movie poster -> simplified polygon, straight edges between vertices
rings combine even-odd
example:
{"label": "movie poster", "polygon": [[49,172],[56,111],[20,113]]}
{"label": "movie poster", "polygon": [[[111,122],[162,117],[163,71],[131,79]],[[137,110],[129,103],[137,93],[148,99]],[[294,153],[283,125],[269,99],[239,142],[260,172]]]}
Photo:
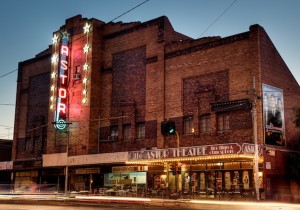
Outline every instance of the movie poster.
{"label": "movie poster", "polygon": [[281,146],[285,146],[285,139],[284,116],[283,93],[282,89],[277,88],[269,85],[264,84],[262,85],[263,95],[263,120],[265,135],[264,134],[265,140],[265,144]]}

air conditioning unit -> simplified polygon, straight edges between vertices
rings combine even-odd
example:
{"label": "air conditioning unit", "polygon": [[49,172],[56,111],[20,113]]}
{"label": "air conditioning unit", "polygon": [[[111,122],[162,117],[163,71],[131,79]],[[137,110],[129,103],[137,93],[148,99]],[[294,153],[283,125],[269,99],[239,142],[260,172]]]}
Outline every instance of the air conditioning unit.
{"label": "air conditioning unit", "polygon": [[73,76],[73,80],[79,80],[81,78],[81,74],[74,74]]}

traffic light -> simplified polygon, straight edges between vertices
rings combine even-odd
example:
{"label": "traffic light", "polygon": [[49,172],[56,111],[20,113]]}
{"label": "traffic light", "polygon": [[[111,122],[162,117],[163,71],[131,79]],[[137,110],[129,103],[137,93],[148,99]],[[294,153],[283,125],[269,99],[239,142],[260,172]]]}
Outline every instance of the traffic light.
{"label": "traffic light", "polygon": [[175,123],[174,121],[165,121],[161,122],[161,134],[164,135],[174,135],[176,134]]}

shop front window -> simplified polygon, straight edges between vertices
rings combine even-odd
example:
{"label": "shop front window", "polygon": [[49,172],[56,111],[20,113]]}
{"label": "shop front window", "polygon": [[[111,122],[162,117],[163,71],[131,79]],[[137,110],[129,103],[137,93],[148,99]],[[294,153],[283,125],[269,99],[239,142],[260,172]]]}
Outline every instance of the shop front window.
{"label": "shop front window", "polygon": [[125,172],[123,173],[108,173],[104,175],[104,186],[110,188],[115,191],[124,190],[130,190],[135,191],[140,189],[144,189],[146,185],[146,181],[147,177],[146,172]]}

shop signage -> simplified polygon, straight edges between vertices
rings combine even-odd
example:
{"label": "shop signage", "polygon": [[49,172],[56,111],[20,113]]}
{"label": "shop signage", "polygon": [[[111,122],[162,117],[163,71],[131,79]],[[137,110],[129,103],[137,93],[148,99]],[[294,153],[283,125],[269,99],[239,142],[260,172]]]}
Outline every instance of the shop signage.
{"label": "shop signage", "polygon": [[131,160],[149,160],[153,159],[172,158],[178,158],[187,157],[217,155],[221,155],[240,154],[242,150],[242,146],[236,143],[232,143],[228,144],[207,145],[196,147],[171,148],[167,149],[149,150],[129,152],[129,156],[128,159]]}
{"label": "shop signage", "polygon": [[121,180],[110,180],[109,179],[108,184],[116,185],[118,184],[131,185],[132,183],[132,179],[123,179]]}
{"label": "shop signage", "polygon": [[117,167],[112,167],[112,173],[121,173],[132,172],[137,171],[135,167],[133,166],[115,166]]}
{"label": "shop signage", "polygon": [[124,162],[128,160],[128,152],[114,152],[116,153],[112,153],[94,154],[88,155],[70,156],[68,158],[68,164],[71,165],[75,166],[76,165],[87,165],[91,164],[110,163],[115,163]]}
{"label": "shop signage", "polygon": [[[255,154],[255,145],[253,144],[247,143],[243,143],[242,146],[242,154]],[[258,153],[261,157],[263,153],[262,147],[260,146],[258,146]]]}
{"label": "shop signage", "polygon": [[38,168],[42,167],[42,160],[27,160],[25,161],[15,161],[13,164],[13,169],[17,169],[32,168]]}
{"label": "shop signage", "polygon": [[79,168],[75,170],[75,174],[95,174],[100,173],[100,168]]}
{"label": "shop signage", "polygon": [[0,170],[6,170],[14,168],[13,167],[13,161],[7,161],[5,162],[0,162]]}

